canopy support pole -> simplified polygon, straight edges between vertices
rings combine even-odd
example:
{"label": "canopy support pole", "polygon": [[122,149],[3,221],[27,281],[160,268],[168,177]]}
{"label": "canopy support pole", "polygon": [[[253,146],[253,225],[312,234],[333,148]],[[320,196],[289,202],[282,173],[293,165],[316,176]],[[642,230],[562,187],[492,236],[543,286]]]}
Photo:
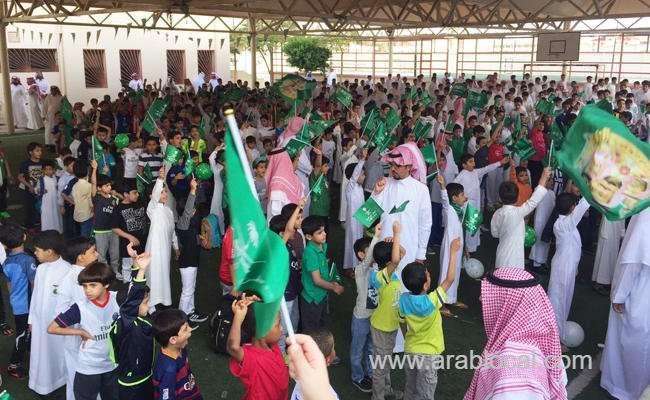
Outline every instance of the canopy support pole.
{"label": "canopy support pole", "polygon": [[3,95],[3,107],[5,123],[9,134],[14,134],[15,130],[13,116],[13,110],[11,97],[10,76],[8,55],[6,31],[7,24],[4,20],[5,16],[5,9],[6,3],[3,1],[0,5],[0,63],[1,77],[0,77]]}

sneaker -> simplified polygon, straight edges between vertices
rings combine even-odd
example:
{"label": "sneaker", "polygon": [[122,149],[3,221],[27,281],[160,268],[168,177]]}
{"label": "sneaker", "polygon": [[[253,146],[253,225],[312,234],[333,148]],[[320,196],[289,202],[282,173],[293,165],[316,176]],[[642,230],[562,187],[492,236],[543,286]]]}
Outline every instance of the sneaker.
{"label": "sneaker", "polygon": [[194,312],[189,315],[189,320],[190,322],[199,323],[205,322],[209,317],[208,315],[195,312]]}
{"label": "sneaker", "polygon": [[330,362],[330,366],[337,366],[341,364],[341,360],[338,356],[334,356],[336,357]]}
{"label": "sneaker", "polygon": [[188,325],[189,325],[192,331],[193,331],[199,328],[200,326],[201,325],[197,322],[194,322],[190,320],[189,322],[188,320]]}
{"label": "sneaker", "polygon": [[21,380],[25,378],[27,376],[22,366],[17,364],[10,364],[7,368],[7,373],[12,377],[16,379]]}
{"label": "sneaker", "polygon": [[371,393],[372,391],[372,383],[366,378],[365,378],[358,382],[354,381],[352,381],[353,386],[357,388],[360,391],[364,393]]}

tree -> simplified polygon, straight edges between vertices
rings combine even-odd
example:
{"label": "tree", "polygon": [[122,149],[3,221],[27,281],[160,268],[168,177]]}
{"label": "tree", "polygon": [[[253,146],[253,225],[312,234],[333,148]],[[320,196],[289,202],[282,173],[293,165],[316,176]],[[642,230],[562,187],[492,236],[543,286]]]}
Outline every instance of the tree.
{"label": "tree", "polygon": [[321,44],[322,40],[318,38],[310,37],[292,37],[287,40],[283,47],[283,51],[287,56],[287,60],[289,64],[297,68],[306,72],[311,71],[320,71],[324,73],[329,65],[328,61],[332,53],[330,49],[325,45]]}

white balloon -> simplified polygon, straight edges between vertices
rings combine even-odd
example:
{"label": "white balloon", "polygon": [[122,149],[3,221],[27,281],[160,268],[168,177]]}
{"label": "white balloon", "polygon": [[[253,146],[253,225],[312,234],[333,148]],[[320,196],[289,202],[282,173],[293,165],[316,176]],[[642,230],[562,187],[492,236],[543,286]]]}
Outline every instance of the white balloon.
{"label": "white balloon", "polygon": [[482,277],[484,273],[484,267],[482,263],[477,259],[473,258],[469,258],[464,260],[463,267],[466,271],[467,275],[474,279],[478,279]]}
{"label": "white balloon", "polygon": [[577,347],[581,345],[585,338],[585,334],[583,328],[577,323],[573,321],[568,321],[565,323],[564,336],[562,339],[562,343],[571,348]]}

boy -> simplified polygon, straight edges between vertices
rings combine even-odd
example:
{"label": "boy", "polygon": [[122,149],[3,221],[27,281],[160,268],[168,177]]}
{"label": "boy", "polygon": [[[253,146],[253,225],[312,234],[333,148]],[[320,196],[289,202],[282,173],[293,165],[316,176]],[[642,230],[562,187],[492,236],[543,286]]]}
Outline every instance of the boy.
{"label": "boy", "polygon": [[[521,166],[515,167],[514,164],[511,164],[509,172],[509,182],[514,183],[517,189],[517,197],[514,204],[517,207],[523,205],[526,201],[530,199],[532,195],[532,190],[529,177],[527,168]],[[508,203],[511,205],[514,203]]]}
{"label": "boy", "polygon": [[[463,186],[457,183],[452,182],[445,186],[445,178],[439,173],[436,178],[441,188],[441,197],[443,212],[443,219],[446,223],[443,235],[442,243],[440,249],[440,266],[441,270],[439,280],[439,285],[445,279],[452,255],[446,250],[450,248],[452,240],[457,237],[461,237],[461,249],[463,244],[463,229],[461,220],[464,206],[467,201]],[[453,316],[452,312],[445,305],[452,305],[459,308],[468,308],[465,304],[458,301],[457,294],[460,277],[460,273],[457,269],[455,278],[451,285],[446,289],[445,304],[441,309],[441,313],[446,316]],[[460,265],[462,254],[456,254],[456,265]]]}
{"label": "boy", "polygon": [[549,270],[546,265],[550,246],[550,243],[543,240],[543,232],[552,213],[555,207],[556,195],[553,189],[555,179],[549,179],[546,184],[547,192],[537,207],[534,216],[534,226],[537,240],[531,249],[529,255],[529,259],[532,260],[532,266],[533,270],[543,274],[547,274]]}
{"label": "boy", "polygon": [[556,316],[561,341],[564,341],[565,326],[572,302],[577,270],[581,255],[582,242],[577,228],[578,224],[590,207],[584,196],[578,203],[576,194],[570,193],[562,193],[557,197],[556,208],[559,214],[553,226],[553,231],[555,236],[556,250],[551,262],[551,272],[548,289],[548,295]]}
{"label": "boy", "polygon": [[123,153],[122,156],[124,164],[124,170],[123,174],[125,182],[132,182],[135,184],[140,156],[142,152],[142,144],[141,139],[134,135],[129,135],[129,144],[126,148],[122,149]]}
{"label": "boy", "polygon": [[[64,312],[59,314],[50,324],[47,330],[52,335],[77,336],[81,337],[81,345],[78,351],[76,363],[74,383],[74,397],[78,400],[95,400],[100,393],[102,399],[117,399],[117,384],[116,365],[109,357],[109,349],[108,334],[115,315],[120,310],[115,297],[115,292],[110,292],[108,288],[115,278],[114,272],[105,264],[100,262],[96,262],[89,265],[78,274],[78,282],[83,288],[86,299],[73,304]],[[71,327],[78,324],[77,328]]]}
{"label": "boy", "polygon": [[[328,366],[332,364],[336,357],[334,338],[333,334],[329,331],[325,329],[321,329],[317,331],[307,333],[316,343],[325,360],[326,365]],[[300,384],[296,381],[290,400],[301,400],[305,399],[302,392]],[[330,397],[323,395],[322,398],[329,398],[338,400],[338,396],[332,387],[329,386]],[[324,388],[320,389],[324,391],[328,390]]]}
{"label": "boy", "polygon": [[27,147],[28,159],[24,161],[20,164],[18,177],[19,187],[23,193],[23,203],[25,207],[25,226],[28,230],[34,228],[38,223],[39,218],[36,208],[36,186],[42,175],[42,164],[41,160],[42,154],[42,147],[38,142],[30,142]]}
{"label": "boy", "polygon": [[346,207],[345,246],[343,269],[349,269],[354,267],[356,253],[353,248],[355,241],[363,237],[364,227],[357,219],[353,217],[355,212],[362,206],[365,200],[364,196],[363,185],[365,178],[365,174],[363,168],[368,150],[364,149],[359,162],[355,164],[348,165],[344,171],[347,182],[347,187],[345,187],[342,195],[346,196]]}
{"label": "boy", "polygon": [[72,156],[64,157],[63,163],[64,165],[64,171],[57,184],[57,189],[59,197],[58,201],[60,209],[62,211],[63,231],[64,237],[74,237],[79,235],[78,228],[73,218],[74,205],[74,201],[71,196],[72,189],[77,181],[77,179],[74,174],[74,167],[76,160]]}
{"label": "boy", "polygon": [[151,258],[147,253],[138,255],[135,251],[132,244],[128,244],[128,251],[133,257],[132,263],[137,271],[137,275],[133,279],[133,284],[117,293],[117,301],[120,305],[119,318],[111,325],[110,336],[113,361],[117,363],[117,376],[119,395],[119,400],[153,399],[153,388],[151,380],[153,361],[154,338],[152,325],[147,316],[149,307],[148,302],[148,288],[146,284],[145,273]]}
{"label": "boy", "polygon": [[63,260],[60,255],[65,248],[63,237],[56,231],[46,231],[40,233],[34,240],[35,255],[40,263],[36,270],[29,312],[28,323],[31,327],[31,337],[29,383],[29,388],[41,395],[48,395],[66,384],[66,367],[64,354],[65,342],[64,338],[51,335],[47,333],[48,326],[57,314],[56,305],[60,295],[59,291],[67,273],[71,269],[70,264]]}
{"label": "boy", "polygon": [[449,263],[446,276],[437,289],[429,293],[431,278],[428,271],[424,265],[417,263],[409,263],[402,272],[402,281],[409,292],[401,294],[398,305],[400,318],[404,321],[407,327],[405,338],[405,357],[418,360],[417,369],[410,365],[406,368],[405,399],[426,399],[433,400],[437,383],[437,373],[436,368],[437,360],[445,349],[442,325],[442,318],[439,311],[443,304],[446,291],[453,283],[455,279],[458,259],[457,255],[461,254],[461,235],[452,240],[449,250],[450,254]]}
{"label": "boy", "polygon": [[124,182],[122,187],[123,199],[114,210],[112,218],[112,232],[119,237],[119,244],[122,269],[122,275],[124,282],[130,282],[132,275],[132,258],[128,255],[127,246],[129,243],[133,245],[136,252],[142,252],[146,243],[149,222],[146,212],[146,206],[144,202],[140,200],[140,195],[136,188],[136,184],[131,182]]}
{"label": "boy", "polygon": [[101,175],[97,176],[98,165],[96,160],[91,160],[92,171],[91,180],[94,211],[94,225],[93,230],[99,258],[99,262],[107,263],[107,255],[110,256],[110,264],[111,268],[116,275],[117,280],[122,281],[122,275],[119,271],[119,237],[112,232],[113,211],[117,207],[119,200],[113,196],[112,181],[110,177],[105,175]]}
{"label": "boy", "polygon": [[309,184],[311,192],[310,200],[309,215],[318,216],[324,219],[325,226],[328,226],[327,220],[328,220],[330,212],[330,196],[328,179],[329,165],[329,159],[323,156],[319,150],[312,159],[313,170],[309,177]]}
{"label": "boy", "polygon": [[43,174],[39,180],[37,187],[37,192],[40,200],[41,222],[41,230],[55,230],[62,234],[63,229],[62,216],[59,209],[57,182],[57,177],[55,176],[56,166],[53,161],[47,160],[42,163],[43,167]]}
{"label": "boy", "polygon": [[155,399],[166,400],[170,399],[181,400],[203,400],[200,389],[190,368],[186,346],[191,335],[192,330],[188,323],[186,314],[176,309],[166,309],[156,313],[153,318],[153,327],[155,338],[161,348],[157,356],[152,377]]}
{"label": "boy", "polygon": [[79,224],[79,229],[80,235],[87,238],[91,238],[93,223],[92,184],[88,180],[88,164],[84,161],[80,160],[74,163],[74,173],[77,181],[72,188],[71,192],[71,196],[74,203],[73,218],[76,223]]}
{"label": "boy", "polygon": [[259,157],[253,161],[252,166],[254,174],[254,182],[258,197],[262,207],[262,211],[266,212],[268,201],[267,187],[265,177],[268,162],[266,158],[262,157]]}
{"label": "boy", "polygon": [[350,347],[350,359],[352,384],[363,393],[372,393],[372,372],[368,361],[372,350],[372,339],[370,329],[370,317],[376,307],[377,291],[368,287],[369,276],[373,268],[373,252],[375,245],[379,242],[381,234],[381,224],[376,224],[373,239],[361,238],[354,243],[354,251],[359,263],[354,268],[354,276],[357,294],[356,301],[353,311],[351,326],[352,336]]}
{"label": "boy", "polygon": [[159,174],[160,169],[163,164],[163,157],[162,153],[158,150],[158,142],[155,137],[149,137],[146,141],[145,147],[144,151],[140,154],[138,164],[138,168],[137,173],[142,175],[145,167],[148,165],[152,173],[153,178],[157,178]]}
{"label": "boy", "polygon": [[[73,304],[83,302],[86,298],[83,287],[78,284],[78,276],[83,269],[89,265],[96,262],[98,256],[96,248],[91,239],[83,237],[77,237],[68,240],[65,245],[65,251],[63,255],[64,260],[69,263],[71,267],[63,279],[59,291],[59,295],[56,305],[56,313],[66,312]],[[64,350],[65,362],[67,369],[67,375],[66,390],[68,398],[74,398],[74,380],[76,372],[76,365],[79,348],[81,344],[81,338],[76,336],[69,336],[64,338]]]}
{"label": "boy", "polygon": [[302,318],[302,325],[303,331],[315,330],[326,326],[327,300],[328,290],[340,295],[345,290],[336,280],[337,276],[328,263],[325,224],[321,218],[314,216],[309,216],[302,221],[302,229],[307,241],[302,259],[302,272],[301,281],[303,286],[300,298],[300,307]]}
{"label": "boy", "polygon": [[29,297],[32,290],[36,268],[35,259],[24,252],[24,243],[27,237],[24,229],[15,224],[8,223],[0,228],[0,241],[8,250],[7,257],[3,264],[3,272],[8,282],[10,303],[12,308],[16,330],[15,345],[11,354],[10,361],[7,371],[9,375],[17,379],[25,379],[25,373],[23,365],[28,345],[27,340],[29,301]]}
{"label": "boy", "polygon": [[[469,154],[464,154],[460,159],[462,167],[463,168],[453,181],[462,185],[469,201],[477,210],[481,210],[481,194],[480,185],[482,177],[486,174],[509,162],[509,157],[505,157],[500,161],[490,164],[486,167],[475,169],[475,161],[473,156]],[[480,232],[476,232],[474,235],[466,234],[465,241],[467,245],[467,249],[469,253],[475,252],[480,244]]]}
{"label": "boy", "polygon": [[247,136],[245,140],[246,144],[245,149],[250,164],[260,156],[260,152],[257,148],[257,144],[256,139],[255,137],[251,135],[252,136]]}
{"label": "boy", "polygon": [[[517,185],[512,182],[503,182],[499,189],[499,195],[503,206],[494,213],[491,222],[491,232],[492,236],[499,239],[496,254],[495,268],[504,267],[525,268],[524,241],[526,224],[524,220],[537,206],[545,196],[547,191],[546,186],[551,174],[551,169],[547,167],[543,172],[538,185],[531,197],[519,206],[517,204],[519,198],[521,186]],[[523,173],[526,180],[528,179],[525,169]],[[518,175],[517,179],[524,179]]]}
{"label": "boy", "polygon": [[[399,327],[399,320],[396,306],[401,288],[401,283],[395,271],[405,253],[400,244],[400,237],[401,225],[396,220],[393,224],[393,232],[392,243],[386,241],[377,243],[373,251],[373,257],[380,269],[370,273],[369,282],[371,287],[378,291],[378,304],[370,319],[371,331],[373,346],[373,357],[377,359],[391,356],[396,343],[397,331]],[[372,400],[382,400],[388,395],[393,394],[395,398],[400,398],[402,393],[391,388],[390,369],[386,366],[380,366],[372,370]]]}

